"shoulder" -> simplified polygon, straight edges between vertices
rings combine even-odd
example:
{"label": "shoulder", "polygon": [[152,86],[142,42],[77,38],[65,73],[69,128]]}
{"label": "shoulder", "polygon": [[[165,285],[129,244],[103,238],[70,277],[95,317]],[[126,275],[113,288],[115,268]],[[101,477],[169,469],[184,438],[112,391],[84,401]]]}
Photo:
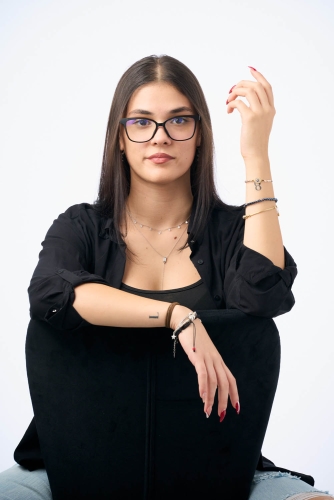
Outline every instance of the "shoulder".
{"label": "shoulder", "polygon": [[233,228],[240,227],[244,226],[244,220],[242,217],[244,214],[244,210],[245,210],[243,205],[239,206],[229,205],[221,203],[216,203],[212,210],[210,214],[208,224],[219,227],[224,227],[226,231],[227,227]]}
{"label": "shoulder", "polygon": [[59,217],[63,216],[69,219],[73,220],[78,219],[84,221],[89,222],[95,225],[99,225],[107,222],[107,220],[111,220],[103,216],[97,205],[85,203],[76,204],[71,206],[64,211]]}
{"label": "shoulder", "polygon": [[98,210],[95,206],[95,205],[83,202],[83,203],[73,205],[66,209],[61,215],[64,215],[69,218],[72,219],[83,217],[89,217],[93,219],[97,219],[98,220],[102,218]]}
{"label": "shoulder", "polygon": [[111,220],[102,215],[97,205],[86,203],[80,203],[71,206],[58,216],[58,217],[54,222],[57,228],[63,228],[68,230],[72,230],[77,233],[96,233],[103,237],[106,230],[110,226]]}
{"label": "shoulder", "polygon": [[200,239],[200,242],[210,242],[211,246],[214,246],[220,248],[224,247],[226,249],[232,245],[234,247],[243,235],[244,227],[244,220],[242,217],[244,213],[244,206],[234,206],[225,204],[222,202],[215,202],[215,203],[211,210],[207,219],[203,234]]}

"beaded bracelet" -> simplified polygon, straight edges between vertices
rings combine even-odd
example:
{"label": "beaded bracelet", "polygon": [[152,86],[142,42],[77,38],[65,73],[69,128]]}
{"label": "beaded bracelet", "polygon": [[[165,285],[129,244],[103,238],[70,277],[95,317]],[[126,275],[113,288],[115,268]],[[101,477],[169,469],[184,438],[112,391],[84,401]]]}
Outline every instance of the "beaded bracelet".
{"label": "beaded bracelet", "polygon": [[178,338],[179,334],[191,324],[193,325],[193,349],[192,347],[193,352],[196,352],[195,342],[196,338],[196,327],[194,322],[197,317],[197,313],[195,311],[190,313],[182,320],[174,331],[171,337],[174,341],[173,348],[173,355],[175,359],[176,349],[176,345],[178,341]]}
{"label": "beaded bracelet", "polygon": [[276,204],[278,200],[277,198],[271,198],[267,197],[269,198],[264,198],[250,202],[244,204],[243,207],[246,208],[248,206],[258,203],[266,201],[275,201]]}

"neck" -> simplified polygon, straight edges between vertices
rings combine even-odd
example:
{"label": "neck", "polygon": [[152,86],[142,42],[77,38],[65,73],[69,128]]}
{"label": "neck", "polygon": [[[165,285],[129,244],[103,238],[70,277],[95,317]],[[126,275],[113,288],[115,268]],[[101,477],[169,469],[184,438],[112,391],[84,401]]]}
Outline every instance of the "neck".
{"label": "neck", "polygon": [[153,227],[171,227],[185,221],[190,215],[193,201],[193,197],[191,192],[190,185],[186,188],[180,185],[168,186],[143,186],[137,185],[131,187],[127,202],[127,207],[132,216],[138,219],[139,222]]}

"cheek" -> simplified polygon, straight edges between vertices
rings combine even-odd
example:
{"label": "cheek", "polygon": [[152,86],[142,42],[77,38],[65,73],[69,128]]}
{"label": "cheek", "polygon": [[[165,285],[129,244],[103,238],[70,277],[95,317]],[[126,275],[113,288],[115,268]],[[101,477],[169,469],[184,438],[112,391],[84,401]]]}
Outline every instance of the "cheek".
{"label": "cheek", "polygon": [[127,158],[130,165],[137,165],[141,163],[143,159],[144,155],[144,147],[139,147],[141,146],[140,144],[132,143],[127,142],[126,144],[125,142],[125,148],[124,150]]}
{"label": "cheek", "polygon": [[190,148],[189,149],[187,153],[187,160],[191,163],[193,162],[196,156],[196,146],[194,146]]}

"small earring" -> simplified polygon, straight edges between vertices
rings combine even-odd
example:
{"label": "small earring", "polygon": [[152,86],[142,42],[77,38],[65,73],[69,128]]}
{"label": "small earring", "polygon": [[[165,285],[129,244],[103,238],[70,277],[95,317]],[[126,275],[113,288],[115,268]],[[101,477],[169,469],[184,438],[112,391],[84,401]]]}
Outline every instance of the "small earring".
{"label": "small earring", "polygon": [[125,154],[124,150],[122,150],[121,153],[121,161],[124,162]]}

